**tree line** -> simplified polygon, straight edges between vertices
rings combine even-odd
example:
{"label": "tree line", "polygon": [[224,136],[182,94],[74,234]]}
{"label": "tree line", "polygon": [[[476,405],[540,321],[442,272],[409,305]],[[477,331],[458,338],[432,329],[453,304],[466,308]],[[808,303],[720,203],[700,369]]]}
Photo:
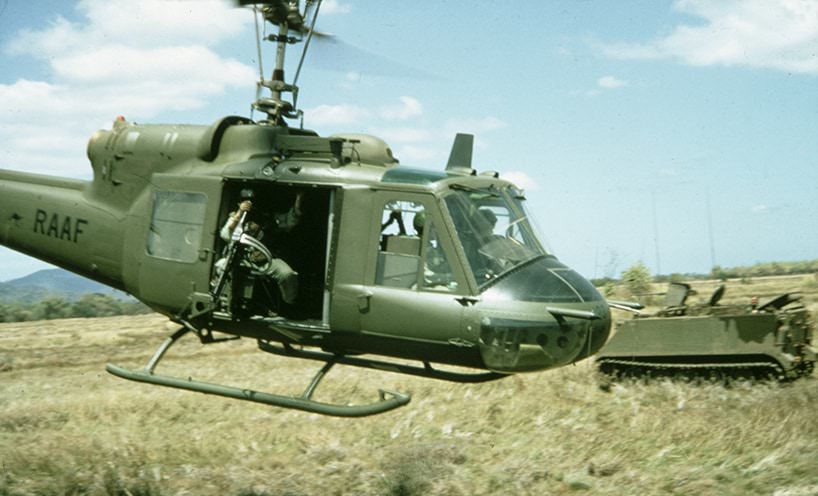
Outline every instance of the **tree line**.
{"label": "tree line", "polygon": [[708,274],[696,273],[679,273],[652,275],[646,265],[641,261],[634,264],[623,271],[620,278],[608,277],[597,278],[590,281],[598,287],[611,283],[627,282],[635,278],[641,283],[648,282],[654,282],[659,283],[671,281],[683,281],[713,279],[723,280],[732,279],[749,279],[758,277],[809,274],[818,273],[818,259],[813,260],[786,262],[769,262],[759,263],[749,266],[728,267],[714,266]]}
{"label": "tree line", "polygon": [[661,275],[652,275],[648,267],[641,261],[630,266],[622,272],[620,279],[608,277],[590,280],[597,287],[603,289],[606,296],[610,296],[617,284],[625,285],[630,294],[636,295],[650,292],[652,283],[680,282],[711,279],[715,279],[725,281],[729,279],[739,279],[743,281],[748,281],[758,277],[810,274],[818,274],[818,259],[814,260],[789,262],[770,262],[760,263],[750,266],[742,266],[730,268],[715,266],[709,274],[698,274],[694,273]]}
{"label": "tree line", "polygon": [[789,262],[774,262],[758,263],[752,266],[744,267],[725,268],[718,266],[714,267],[709,275],[711,278],[724,280],[729,279],[741,279],[758,277],[792,275],[818,273],[818,259],[814,260]]}
{"label": "tree line", "polygon": [[33,303],[13,302],[0,303],[0,322],[16,322],[73,318],[86,318],[125,315],[133,315],[151,313],[150,309],[140,302],[123,300],[99,293],[88,293],[73,301],[57,297],[50,297]]}

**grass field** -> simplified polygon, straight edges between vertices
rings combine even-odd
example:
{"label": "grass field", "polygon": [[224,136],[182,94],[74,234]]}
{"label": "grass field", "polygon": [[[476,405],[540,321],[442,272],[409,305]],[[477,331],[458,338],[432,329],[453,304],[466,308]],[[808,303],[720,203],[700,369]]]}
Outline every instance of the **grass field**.
{"label": "grass field", "polygon": [[[332,371],[316,394],[316,400],[364,402],[375,399],[378,387],[413,393],[409,406],[377,417],[343,420],[124,381],[105,373],[105,362],[140,367],[172,327],[159,315],[0,324],[0,495],[387,495],[650,494],[818,496],[818,379],[816,375],[788,384],[695,384],[668,381],[619,383],[607,390],[600,389],[590,361],[550,372],[522,375],[483,385],[463,385],[344,367]],[[299,395],[319,365],[260,353],[252,341],[244,340],[204,347],[191,337],[174,348],[159,369],[169,374]],[[731,284],[726,299],[798,289],[800,279]],[[700,283],[699,294],[703,299],[716,284]],[[807,303],[814,312],[817,298],[809,293]]]}

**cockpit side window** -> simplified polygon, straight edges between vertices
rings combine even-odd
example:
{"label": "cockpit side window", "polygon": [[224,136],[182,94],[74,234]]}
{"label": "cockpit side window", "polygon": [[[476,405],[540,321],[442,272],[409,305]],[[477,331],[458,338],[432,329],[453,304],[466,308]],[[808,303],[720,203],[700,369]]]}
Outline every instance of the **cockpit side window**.
{"label": "cockpit side window", "polygon": [[375,285],[437,291],[451,291],[458,288],[448,259],[441,243],[438,232],[433,221],[427,217],[426,206],[420,202],[405,200],[389,200],[383,204]]}

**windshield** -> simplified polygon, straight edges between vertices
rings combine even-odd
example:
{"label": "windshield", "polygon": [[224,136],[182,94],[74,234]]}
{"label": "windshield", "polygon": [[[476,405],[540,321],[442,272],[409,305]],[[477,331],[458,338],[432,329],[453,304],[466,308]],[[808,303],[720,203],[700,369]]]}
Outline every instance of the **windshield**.
{"label": "windshield", "polygon": [[466,256],[469,267],[478,283],[481,287],[501,275],[534,259],[548,254],[531,225],[524,204],[524,200],[517,189],[510,186],[499,188],[494,186],[477,189],[459,185],[452,185],[453,192],[446,197],[445,201]]}

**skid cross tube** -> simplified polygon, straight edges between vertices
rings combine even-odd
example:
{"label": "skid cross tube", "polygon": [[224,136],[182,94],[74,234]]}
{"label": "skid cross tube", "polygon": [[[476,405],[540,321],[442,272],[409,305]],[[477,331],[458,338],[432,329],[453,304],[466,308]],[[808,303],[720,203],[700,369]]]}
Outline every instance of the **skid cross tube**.
{"label": "skid cross tube", "polygon": [[379,390],[379,400],[370,404],[358,405],[344,405],[324,403],[312,400],[312,395],[323,377],[329,372],[335,362],[327,362],[314,377],[304,392],[300,397],[286,396],[222,385],[156,374],[154,370],[165,353],[172,345],[191,330],[189,327],[183,327],[165,339],[142,370],[131,370],[108,363],[105,370],[114,375],[129,380],[248,401],[331,416],[346,417],[361,417],[383,413],[408,404],[412,396],[398,392],[386,390]]}

